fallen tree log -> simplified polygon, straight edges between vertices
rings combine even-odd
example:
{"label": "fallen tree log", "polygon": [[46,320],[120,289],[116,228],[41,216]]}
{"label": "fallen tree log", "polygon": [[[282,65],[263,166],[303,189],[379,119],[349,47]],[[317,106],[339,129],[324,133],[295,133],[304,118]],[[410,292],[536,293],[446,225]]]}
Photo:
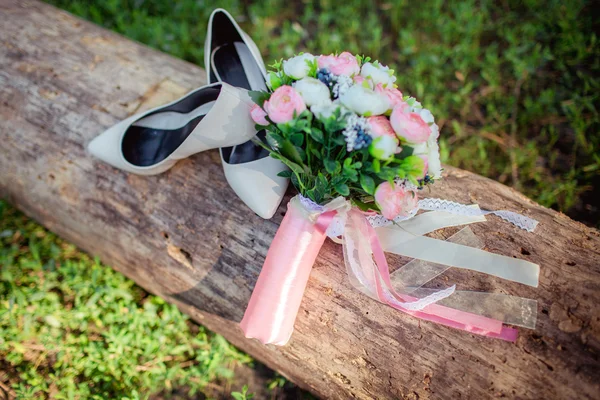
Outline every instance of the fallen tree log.
{"label": "fallen tree log", "polygon": [[437,184],[430,195],[466,203],[476,202],[485,208],[514,210],[541,221],[534,235],[494,218],[471,227],[492,252],[525,259],[541,265],[540,287],[536,289],[500,280],[486,279],[475,273],[451,272],[451,279],[462,283],[461,288],[507,293],[539,300],[537,330],[521,329],[517,344],[483,338],[415,319],[367,298],[351,287],[345,276],[340,247],[328,241],[323,248],[311,276],[292,339],[286,347],[265,346],[244,338],[238,326],[267,250],[285,209],[283,204],[274,220],[264,221],[248,210],[226,185],[216,150],[179,162],[171,171],[155,177],[132,176],[94,160],[84,151],[87,143],[104,129],[131,114],[171,100],[204,83],[203,70],[123,38],[40,2],[0,0],[0,195],[55,232],[114,267],[151,292],[172,301],[193,318],[308,390],[327,398],[542,398],[598,398],[600,394],[600,311],[600,233],[533,202],[504,185],[456,168],[447,168],[444,179]]}

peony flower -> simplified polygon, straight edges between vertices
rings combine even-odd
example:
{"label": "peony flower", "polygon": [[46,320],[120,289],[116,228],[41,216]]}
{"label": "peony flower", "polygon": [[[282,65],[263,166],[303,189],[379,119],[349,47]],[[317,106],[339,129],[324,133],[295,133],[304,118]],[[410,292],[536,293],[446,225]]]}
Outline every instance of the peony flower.
{"label": "peony flower", "polygon": [[387,135],[375,137],[369,147],[369,152],[371,156],[379,160],[388,160],[394,156],[398,147],[398,143],[397,139]]}
{"label": "peony flower", "polygon": [[365,78],[371,79],[375,85],[380,84],[385,88],[393,88],[394,82],[396,81],[396,77],[393,74],[393,70],[389,69],[389,67],[382,65],[377,62],[375,63],[367,62],[363,64],[360,74],[362,76]]}
{"label": "peony flower", "polygon": [[268,126],[269,124],[265,117],[267,116],[266,112],[259,106],[255,104],[254,104],[251,109],[250,113],[253,120],[256,124],[263,126]]}
{"label": "peony flower", "polygon": [[294,79],[298,80],[306,77],[310,69],[309,63],[314,61],[316,57],[309,53],[305,53],[300,55],[293,57],[283,62],[283,70],[286,75]]}
{"label": "peony flower", "polygon": [[290,86],[284,85],[274,91],[269,100],[265,101],[263,108],[274,123],[284,123],[294,119],[294,113],[299,114],[306,110],[306,106],[302,98],[294,88]]}
{"label": "peony flower", "polygon": [[376,85],[375,90],[378,93],[382,93],[387,96],[392,108],[398,105],[402,105],[404,107],[408,107],[408,104],[403,101],[403,95],[401,91],[395,88],[384,88],[382,84],[380,83]]}
{"label": "peony flower", "polygon": [[422,119],[428,124],[433,124],[434,122],[434,118],[432,114],[428,109],[422,108],[420,109],[415,110],[415,112],[419,114]]}
{"label": "peony flower", "polygon": [[325,105],[331,103],[330,92],[328,87],[322,82],[317,79],[309,77],[306,77],[293,84],[294,89],[301,95],[304,101],[307,106],[320,105]]}
{"label": "peony flower", "polygon": [[339,97],[341,102],[344,106],[360,115],[367,116],[380,115],[386,112],[389,108],[389,101],[386,96],[359,85],[354,84]]}
{"label": "peony flower", "polygon": [[428,141],[430,144],[437,141],[439,137],[439,128],[437,124],[433,123],[430,127],[431,133],[429,138]]}
{"label": "peony flower", "polygon": [[397,135],[400,139],[409,143],[416,144],[422,143],[427,141],[431,133],[431,130],[429,126],[417,113],[411,112],[406,112],[405,108],[401,105],[397,105],[393,110],[389,120]]}
{"label": "peony flower", "polygon": [[319,68],[325,68],[335,75],[343,75],[352,76],[357,74],[361,71],[357,60],[355,56],[348,52],[342,52],[339,56],[331,55],[326,56],[324,55],[319,56],[317,60]]}
{"label": "peony flower", "polygon": [[372,116],[367,119],[369,125],[371,129],[371,136],[375,138],[380,136],[387,135],[392,137],[396,140],[396,135],[387,117],[381,115],[379,116]]}
{"label": "peony flower", "polygon": [[341,109],[342,110],[341,114],[345,114],[343,113],[348,111],[344,108],[337,102],[332,102],[327,104],[321,105],[314,105],[310,107],[311,112],[315,115],[318,120],[323,121],[330,118],[337,109]]}
{"label": "peony flower", "polygon": [[383,216],[389,220],[392,220],[401,215],[408,215],[411,211],[415,209],[418,203],[418,198],[415,191],[406,189],[404,186],[397,184],[393,184],[393,185],[386,181],[380,184],[377,188],[374,195],[376,204],[380,209]]}

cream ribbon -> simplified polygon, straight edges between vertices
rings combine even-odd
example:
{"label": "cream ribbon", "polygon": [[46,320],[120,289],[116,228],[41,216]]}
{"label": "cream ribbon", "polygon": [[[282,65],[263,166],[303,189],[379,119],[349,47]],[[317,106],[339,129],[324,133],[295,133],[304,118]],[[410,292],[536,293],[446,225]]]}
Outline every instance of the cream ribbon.
{"label": "cream ribbon", "polygon": [[[382,221],[380,216],[367,218],[375,227],[378,243],[383,251],[412,258],[413,260],[389,275],[391,288],[377,287],[380,278],[370,272],[375,269],[372,257],[373,251],[368,239],[354,227],[349,238],[347,219],[348,208],[338,209],[338,224],[345,225],[345,240],[333,239],[343,244],[346,266],[352,285],[370,297],[405,310],[423,310],[435,303],[458,310],[533,329],[536,323],[537,301],[529,299],[501,294],[465,291],[455,291],[455,285],[442,290],[427,289],[420,287],[451,267],[471,270],[536,287],[539,279],[539,265],[527,261],[482,251],[483,243],[466,227],[447,241],[422,236],[439,229],[487,221],[485,215],[490,213],[508,215],[506,220],[529,231],[534,229],[538,221],[507,211],[498,212],[481,211],[477,205],[468,206],[450,202],[455,213],[443,211],[433,211],[394,221]],[[339,233],[339,227],[334,224],[327,233]],[[406,301],[408,297],[398,300],[401,295],[410,295],[411,301]]]}

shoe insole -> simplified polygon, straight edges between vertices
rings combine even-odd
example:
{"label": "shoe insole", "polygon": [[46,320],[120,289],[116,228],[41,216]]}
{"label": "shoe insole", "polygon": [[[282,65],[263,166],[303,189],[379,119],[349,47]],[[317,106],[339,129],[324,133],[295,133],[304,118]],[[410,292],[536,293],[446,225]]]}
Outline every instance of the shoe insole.
{"label": "shoe insole", "polygon": [[213,106],[220,91],[220,87],[216,87],[195,92],[176,103],[153,112],[136,121],[128,128],[123,137],[122,146],[122,152],[125,159],[133,165],[142,167],[154,165],[166,159],[183,143]]}
{"label": "shoe insole", "polygon": [[[218,79],[231,85],[249,90],[257,90],[266,91],[267,89],[263,75],[258,64],[247,46],[242,42],[235,42],[215,48],[211,56],[211,67]],[[250,141],[230,148],[224,149],[223,153],[224,161],[231,164],[237,164],[251,162],[268,156],[268,151]],[[264,141],[266,132],[262,131],[256,135]]]}

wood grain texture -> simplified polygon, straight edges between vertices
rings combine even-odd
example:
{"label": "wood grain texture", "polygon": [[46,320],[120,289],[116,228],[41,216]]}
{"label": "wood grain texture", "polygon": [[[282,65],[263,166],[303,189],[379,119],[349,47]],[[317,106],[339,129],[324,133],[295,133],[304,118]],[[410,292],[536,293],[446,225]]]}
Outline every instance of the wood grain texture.
{"label": "wood grain texture", "polygon": [[491,216],[488,223],[471,226],[492,252],[525,259],[541,265],[540,287],[535,289],[462,271],[449,273],[449,280],[461,282],[458,287],[513,294],[538,299],[539,322],[535,331],[521,329],[517,344],[487,339],[414,319],[363,296],[349,285],[344,270],[340,246],[327,241],[313,270],[292,339],[286,347],[265,346],[243,338],[238,325],[285,207],[281,207],[274,220],[264,221],[249,211],[227,186],[216,150],[200,154],[178,163],[172,170],[153,178],[126,174],[89,157],[84,146],[104,129],[131,114],[178,97],[205,82],[204,70],[147,48],[42,3],[27,1],[0,0],[0,195],[55,232],[127,275],[146,289],[173,302],[193,318],[305,388],[325,398],[526,398],[600,398],[600,358],[600,233],[533,202],[508,187],[468,172],[447,167],[445,179],[437,184],[430,195],[466,203],[476,202],[485,208],[516,210],[541,222],[535,234],[529,234]]}

